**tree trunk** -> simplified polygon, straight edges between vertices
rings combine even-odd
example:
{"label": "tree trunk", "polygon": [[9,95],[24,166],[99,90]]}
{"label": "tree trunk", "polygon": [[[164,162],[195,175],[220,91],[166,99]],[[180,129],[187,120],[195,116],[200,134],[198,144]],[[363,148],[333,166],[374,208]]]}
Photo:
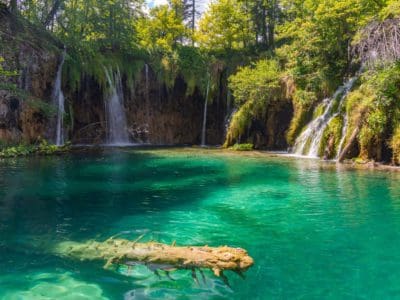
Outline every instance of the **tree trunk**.
{"label": "tree trunk", "polygon": [[44,26],[46,27],[50,25],[54,19],[61,5],[62,0],[55,0],[53,3],[52,9],[51,9],[44,22],[43,23]]}
{"label": "tree trunk", "polygon": [[210,247],[206,246],[200,247],[191,246],[185,247],[179,247],[174,245],[167,245],[153,242],[143,243],[121,239],[114,239],[112,238],[104,242],[99,242],[91,240],[84,243],[72,242],[73,241],[62,242],[54,247],[53,252],[57,255],[69,257],[83,261],[102,261],[106,262],[104,267],[108,268],[113,264],[121,264],[132,265],[136,263],[140,263],[146,265],[155,269],[168,270],[172,268],[183,269],[192,269],[192,270],[204,268],[212,270],[216,276],[225,279],[223,272],[229,270],[240,274],[248,269],[254,264],[253,260],[246,251],[240,248],[233,248],[225,246],[221,247]]}

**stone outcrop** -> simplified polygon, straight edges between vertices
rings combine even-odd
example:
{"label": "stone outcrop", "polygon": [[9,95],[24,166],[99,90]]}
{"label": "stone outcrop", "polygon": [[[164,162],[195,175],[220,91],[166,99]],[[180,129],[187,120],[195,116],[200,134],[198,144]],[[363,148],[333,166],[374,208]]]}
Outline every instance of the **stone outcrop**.
{"label": "stone outcrop", "polygon": [[5,61],[1,63],[4,70],[16,72],[11,76],[0,76],[0,139],[3,143],[28,142],[33,143],[40,137],[46,137],[51,108],[48,106],[59,59],[59,50],[60,44],[47,33],[14,16],[4,7],[0,7],[0,55]]}
{"label": "stone outcrop", "polygon": [[[123,77],[124,93],[124,101],[130,137],[133,142],[140,143],[147,143],[157,145],[171,145],[200,144],[203,117],[204,99],[199,90],[195,90],[194,95],[186,96],[186,85],[183,79],[178,76],[172,89],[167,89],[165,85],[158,81],[154,73],[150,70],[147,85],[144,70],[133,86],[128,86],[127,82]],[[105,141],[106,126],[104,104],[104,96],[99,85],[92,78],[84,78],[80,90],[74,94],[69,96],[73,98],[73,108],[74,122],[72,134],[72,142],[80,144],[101,143]],[[225,118],[227,113],[226,96],[226,91],[222,89],[219,95],[209,104],[207,120],[207,144],[216,145],[223,143],[225,131]]]}

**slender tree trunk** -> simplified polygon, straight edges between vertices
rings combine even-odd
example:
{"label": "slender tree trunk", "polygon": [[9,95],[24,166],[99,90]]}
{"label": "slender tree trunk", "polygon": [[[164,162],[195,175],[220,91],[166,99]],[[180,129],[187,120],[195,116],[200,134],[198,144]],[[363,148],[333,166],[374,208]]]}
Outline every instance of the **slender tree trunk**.
{"label": "slender tree trunk", "polygon": [[44,22],[43,23],[44,26],[46,27],[50,25],[53,21],[61,5],[62,1],[60,0],[55,0],[53,3],[52,9],[51,9]]}
{"label": "slender tree trunk", "polygon": [[275,20],[276,16],[275,13],[277,8],[276,1],[272,0],[271,6],[269,7],[268,14],[268,26],[267,24],[268,30],[268,47],[269,49],[273,49],[274,48],[275,38],[274,40],[275,28]]}
{"label": "slender tree trunk", "polygon": [[18,11],[17,0],[10,0],[10,9],[13,13],[17,13]]}
{"label": "slender tree trunk", "polygon": [[262,8],[262,33],[261,31],[262,37],[262,43],[265,48],[269,47],[268,46],[267,29],[267,23],[266,19],[267,17],[266,13],[266,9],[264,5]]}
{"label": "slender tree trunk", "polygon": [[[192,31],[193,36],[194,35],[195,29],[196,13],[196,0],[193,0],[192,5],[192,29],[191,27]],[[194,39],[192,36],[192,45],[194,45]]]}

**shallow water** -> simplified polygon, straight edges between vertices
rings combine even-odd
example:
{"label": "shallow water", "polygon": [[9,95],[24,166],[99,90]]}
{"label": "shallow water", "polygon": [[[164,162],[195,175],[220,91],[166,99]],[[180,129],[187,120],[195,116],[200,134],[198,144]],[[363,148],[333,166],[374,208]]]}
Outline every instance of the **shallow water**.
{"label": "shallow water", "polygon": [[[400,173],[347,170],[338,169],[333,165],[310,160],[276,157],[227,154],[211,150],[162,149],[156,150],[130,149],[108,149],[95,153],[76,153],[64,157],[32,158],[1,161],[0,169],[0,299],[344,299],[385,299],[400,298]],[[116,272],[103,270],[101,263],[75,261],[53,255],[49,249],[58,242],[67,240],[82,241],[89,239],[103,240],[115,235],[134,240],[145,232],[144,239],[184,245],[228,245],[246,248],[255,260],[255,266],[248,271],[244,280],[232,273],[228,273],[231,289],[210,272],[206,272],[206,282],[195,283],[188,271],[172,272],[173,281],[162,275],[161,279],[144,267],[129,268],[122,266]]]}

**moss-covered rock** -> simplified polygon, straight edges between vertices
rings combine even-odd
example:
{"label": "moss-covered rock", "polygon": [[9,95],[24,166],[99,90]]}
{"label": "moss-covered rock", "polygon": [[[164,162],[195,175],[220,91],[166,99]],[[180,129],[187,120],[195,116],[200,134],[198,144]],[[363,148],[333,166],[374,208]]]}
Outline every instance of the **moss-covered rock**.
{"label": "moss-covered rock", "polygon": [[341,137],[343,125],[343,121],[342,117],[338,115],[330,121],[325,130],[323,134],[323,138],[322,138],[319,150],[319,156],[325,159],[332,159],[336,157]]}
{"label": "moss-covered rock", "polygon": [[391,149],[392,147],[393,155],[393,163],[399,165],[400,163],[400,127],[397,127],[395,131],[393,136],[391,139],[390,144]]}

